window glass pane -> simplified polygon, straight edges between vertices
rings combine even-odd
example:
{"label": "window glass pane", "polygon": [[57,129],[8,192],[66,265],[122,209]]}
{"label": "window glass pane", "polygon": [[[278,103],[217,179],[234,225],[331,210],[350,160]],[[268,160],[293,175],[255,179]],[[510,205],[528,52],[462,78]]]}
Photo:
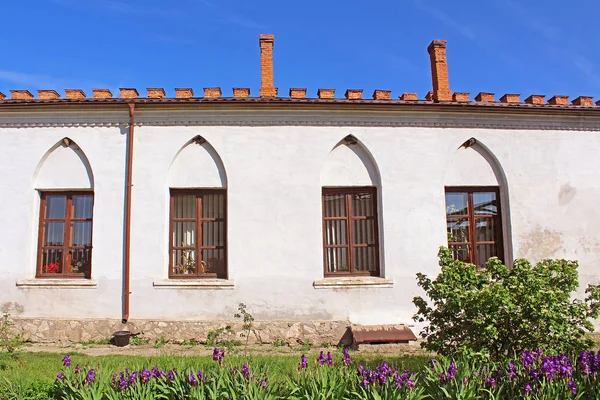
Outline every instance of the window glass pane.
{"label": "window glass pane", "polygon": [[58,274],[62,273],[62,266],[63,250],[59,249],[47,249],[42,251],[42,265],[41,272],[51,274]]}
{"label": "window glass pane", "polygon": [[353,237],[353,244],[375,244],[375,220],[353,220],[353,229],[352,233]]}
{"label": "window glass pane", "polygon": [[71,246],[91,246],[92,228],[92,224],[90,220],[85,222],[72,222],[72,231]]}
{"label": "window glass pane", "polygon": [[325,221],[325,225],[326,233],[325,231],[326,243],[328,245],[347,245],[347,234],[346,230],[347,220],[329,220]]}
{"label": "window glass pane", "polygon": [[71,272],[76,273],[84,273],[85,277],[90,277],[91,265],[91,257],[92,249],[73,249],[71,252]]}
{"label": "window glass pane", "polygon": [[447,220],[447,228],[448,242],[470,242],[469,229],[469,223],[467,218],[463,218],[449,217]]}
{"label": "window glass pane", "polygon": [[352,195],[352,206],[353,216],[374,216],[375,212],[374,207],[374,203],[373,199],[374,195],[373,193],[356,193]]}
{"label": "window glass pane", "polygon": [[495,229],[496,225],[496,218],[476,218],[476,242],[487,242],[492,241],[492,242],[496,240],[496,233]]}
{"label": "window glass pane", "polygon": [[471,262],[470,258],[469,249],[469,245],[450,245],[450,249],[452,250],[453,255],[453,259],[465,262]]}
{"label": "window glass pane", "polygon": [[225,246],[225,221],[217,221],[215,222],[202,222],[202,237],[203,235],[201,246],[205,247],[208,246]]}
{"label": "window glass pane", "polygon": [[327,272],[348,272],[349,270],[347,252],[347,248],[327,248],[326,252]]}
{"label": "window glass pane", "polygon": [[44,225],[44,237],[43,246],[64,246],[64,222],[46,222]]}
{"label": "window glass pane", "polygon": [[64,219],[66,210],[66,195],[53,195],[51,196],[46,196],[46,205],[45,218],[52,219],[56,218],[57,219]]}
{"label": "window glass pane", "polygon": [[218,278],[226,279],[225,258],[225,249],[211,249],[209,250],[202,250],[202,263],[198,273],[216,273]]}
{"label": "window glass pane", "polygon": [[324,206],[324,211],[325,217],[342,217],[346,216],[346,202],[344,194],[326,194],[323,196]]}
{"label": "window glass pane", "polygon": [[377,249],[374,247],[362,247],[360,248],[354,248],[354,257],[353,261],[354,265],[354,271],[377,271],[376,258],[376,253]]}
{"label": "window glass pane", "polygon": [[182,275],[197,274],[196,263],[196,254],[195,250],[173,250],[172,255],[173,274],[184,274]]}
{"label": "window glass pane", "polygon": [[497,215],[497,201],[495,192],[474,192],[473,196],[474,214],[488,214]]}
{"label": "window glass pane", "polygon": [[196,222],[173,222],[173,247],[191,247],[195,246],[196,242]]}
{"label": "window glass pane", "polygon": [[225,218],[225,194],[207,194],[202,196],[202,218]]}
{"label": "window glass pane", "polygon": [[468,215],[468,197],[467,193],[451,192],[446,192],[446,215]]}
{"label": "window glass pane", "polygon": [[174,195],[174,218],[196,218],[196,196],[192,195]]}
{"label": "window glass pane", "polygon": [[498,256],[497,250],[497,246],[494,244],[490,245],[477,245],[477,265],[481,266],[485,266],[489,258]]}
{"label": "window glass pane", "polygon": [[74,211],[73,212],[73,218],[92,218],[92,212],[93,196],[89,195],[77,195],[72,197],[72,202]]}

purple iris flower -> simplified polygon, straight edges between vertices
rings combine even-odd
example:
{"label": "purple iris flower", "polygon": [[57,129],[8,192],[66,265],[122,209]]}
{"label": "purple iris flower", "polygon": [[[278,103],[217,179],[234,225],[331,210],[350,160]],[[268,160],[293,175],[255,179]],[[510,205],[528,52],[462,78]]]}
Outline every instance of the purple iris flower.
{"label": "purple iris flower", "polygon": [[242,376],[247,380],[251,379],[250,378],[250,371],[249,367],[247,363],[244,363],[242,367],[241,372]]}
{"label": "purple iris flower", "polygon": [[189,376],[188,383],[193,386],[196,387],[198,384],[198,382],[196,378],[194,373],[191,371],[190,370]]}
{"label": "purple iris flower", "polygon": [[317,360],[320,365],[324,365],[326,361],[325,358],[323,351],[320,351],[320,353],[317,359]]}
{"label": "purple iris flower", "polygon": [[213,352],[213,360],[219,363],[220,364],[222,363],[225,356],[225,354],[224,350],[219,348],[215,348]]}
{"label": "purple iris flower", "polygon": [[327,352],[327,362],[329,366],[333,366],[333,355],[329,352]]}
{"label": "purple iris flower", "polygon": [[533,394],[533,390],[530,384],[527,384],[524,386],[523,393],[526,396],[530,394]]}
{"label": "purple iris flower", "polygon": [[206,378],[205,377],[202,370],[199,370],[197,373],[198,380],[202,382],[204,382]]}
{"label": "purple iris flower", "polygon": [[94,369],[90,369],[87,374],[84,380],[84,384],[88,385],[92,385],[94,383],[95,379],[96,373]]}
{"label": "purple iris flower", "polygon": [[65,355],[63,358],[63,365],[66,367],[70,367],[71,363],[71,359],[69,355]]}
{"label": "purple iris flower", "polygon": [[80,373],[82,368],[81,367],[78,363],[75,368],[74,374],[75,373],[77,376]]}
{"label": "purple iris flower", "polygon": [[56,376],[56,378],[55,382],[60,382],[58,381],[62,380],[66,379],[66,376],[64,374],[60,373]]}
{"label": "purple iris flower", "polygon": [[573,394],[577,394],[577,385],[575,381],[571,380],[568,384],[568,388],[570,389]]}
{"label": "purple iris flower", "polygon": [[345,365],[350,365],[351,361],[348,349],[346,348],[344,348],[342,352],[343,356],[343,360]]}
{"label": "purple iris flower", "polygon": [[304,355],[306,354],[302,354],[301,359],[299,366],[299,369],[304,369],[308,367],[308,358]]}

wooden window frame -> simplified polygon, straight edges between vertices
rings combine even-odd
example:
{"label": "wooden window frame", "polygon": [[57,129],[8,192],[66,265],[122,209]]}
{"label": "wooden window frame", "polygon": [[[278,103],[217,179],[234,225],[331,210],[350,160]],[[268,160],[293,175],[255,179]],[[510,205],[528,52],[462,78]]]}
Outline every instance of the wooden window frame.
{"label": "wooden window frame", "polygon": [[[222,246],[202,246],[202,222],[215,222],[222,220],[225,226],[223,251],[224,250],[225,279],[228,279],[229,272],[228,266],[228,202],[227,189],[221,188],[189,189],[170,188],[170,192],[169,233],[169,279],[218,279],[217,273],[177,274],[173,273],[173,251],[178,250],[193,249],[196,253],[196,264],[202,263],[202,250],[215,250]],[[173,237],[174,222],[195,222],[196,234],[195,246],[174,246]],[[202,201],[201,197],[206,194],[223,194],[224,198],[224,218],[202,218]],[[174,201],[175,195],[194,195],[196,198],[196,218],[174,218]]]}
{"label": "wooden window frame", "polygon": [[[448,222],[449,218],[466,217],[468,222],[469,242],[448,242],[448,247],[459,245],[467,245],[469,250],[470,263],[477,265],[478,256],[477,249],[477,245],[490,245],[495,244],[497,247],[497,257],[504,263],[504,246],[502,209],[501,205],[500,190],[499,186],[449,186],[445,188],[445,193],[467,193],[467,203],[468,213],[464,215],[455,215],[449,216],[446,211],[446,221]],[[496,194],[496,204],[497,212],[495,216],[492,214],[475,214],[473,198],[473,193],[492,192]],[[476,225],[475,221],[479,218],[496,218],[496,223],[494,229],[494,233],[495,241],[485,241],[481,242],[477,241],[476,232]]]}
{"label": "wooden window frame", "polygon": [[[351,186],[349,187],[323,187],[321,199],[322,207],[322,224],[323,246],[323,261],[324,277],[330,277],[353,276],[372,276],[381,277],[380,258],[379,233],[378,191],[376,186]],[[356,245],[353,239],[353,221],[370,219],[374,221],[374,244],[370,245],[366,244]],[[354,271],[354,249],[361,247],[372,247],[376,249],[375,254],[375,259],[376,271]],[[349,271],[333,272],[329,272],[327,266],[327,248],[347,248]],[[346,220],[346,236],[347,245],[327,245],[326,222],[332,220]],[[373,195],[373,217],[359,216],[353,216],[352,201],[351,196],[356,193],[363,193],[367,192]],[[325,195],[332,195],[330,194],[344,195],[346,203],[346,217],[325,217]]]}
{"label": "wooden window frame", "polygon": [[[70,278],[91,279],[93,247],[93,228],[94,204],[95,196],[92,190],[87,191],[83,190],[71,191],[49,190],[39,191],[40,195],[40,205],[38,237],[36,278]],[[75,273],[71,271],[71,249],[88,249],[88,246],[71,246],[72,238],[72,222],[92,221],[91,244],[89,247],[90,254],[89,269],[89,275],[83,272]],[[49,248],[62,249],[62,265],[63,272],[59,273],[45,273],[42,271],[43,257],[43,250]],[[63,246],[44,246],[44,238],[45,234],[44,227],[46,222],[64,222],[64,233]],[[46,198],[49,196],[66,196],[66,203],[65,218],[46,218]],[[72,198],[78,195],[92,195],[92,214],[91,218],[74,218]]]}

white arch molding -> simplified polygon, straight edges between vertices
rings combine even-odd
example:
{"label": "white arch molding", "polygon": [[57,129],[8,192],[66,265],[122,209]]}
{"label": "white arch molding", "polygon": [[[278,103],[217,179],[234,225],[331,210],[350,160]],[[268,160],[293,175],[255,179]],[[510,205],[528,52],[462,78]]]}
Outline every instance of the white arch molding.
{"label": "white arch molding", "polygon": [[50,148],[44,155],[40,161],[34,173],[34,188],[40,190],[86,189],[94,189],[94,179],[92,169],[88,160],[84,152],[75,142],[68,138],[63,138]]}
{"label": "white arch molding", "polygon": [[320,178],[322,187],[341,186],[373,186],[380,187],[380,176],[378,167],[372,155],[366,147],[357,139],[353,136],[349,135],[338,143],[329,154],[322,169]]}
{"label": "white arch molding", "polygon": [[470,138],[459,147],[451,157],[445,173],[444,182],[444,187],[457,186],[470,186],[474,187],[483,186],[497,186],[499,189],[501,210],[502,230],[505,263],[510,266],[512,265],[513,256],[510,210],[509,187],[506,175],[498,159],[488,147],[475,138]]}
{"label": "white arch molding", "polygon": [[227,188],[227,178],[224,166],[220,157],[214,148],[206,140],[199,136],[197,136],[185,143],[175,156],[169,169],[168,178],[168,187],[173,188]]}

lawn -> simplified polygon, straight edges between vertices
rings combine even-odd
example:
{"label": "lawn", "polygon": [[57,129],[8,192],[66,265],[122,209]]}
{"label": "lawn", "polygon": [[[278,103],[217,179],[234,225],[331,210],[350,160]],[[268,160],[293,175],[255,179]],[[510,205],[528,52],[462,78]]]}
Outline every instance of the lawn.
{"label": "lawn", "polygon": [[[156,366],[166,370],[175,368],[179,371],[192,370],[210,370],[216,368],[212,356],[174,356],[167,353],[157,356],[141,356],[121,355],[93,356],[81,354],[65,349],[64,353],[19,352],[16,359],[6,353],[0,354],[0,400],[8,399],[6,385],[13,387],[10,391],[24,393],[29,388],[35,388],[32,392],[45,392],[53,384],[58,373],[64,370],[62,360],[64,355],[69,353],[73,365],[79,364],[86,370],[92,368],[111,374],[123,371],[127,368],[131,370],[139,370]],[[301,353],[288,355],[260,355],[245,357],[241,355],[226,355],[227,366],[241,368],[242,364],[250,360],[253,367],[257,370],[267,371],[270,383],[283,382],[298,371]],[[385,361],[391,366],[403,370],[420,371],[431,357],[411,355],[363,354],[351,352],[352,363],[356,365],[363,364],[367,367],[373,367]],[[311,363],[315,363],[320,351],[312,350],[306,354]],[[341,360],[341,350],[334,348],[324,350],[333,352],[337,363]],[[47,397],[28,397],[24,394],[22,398],[43,399]]]}

